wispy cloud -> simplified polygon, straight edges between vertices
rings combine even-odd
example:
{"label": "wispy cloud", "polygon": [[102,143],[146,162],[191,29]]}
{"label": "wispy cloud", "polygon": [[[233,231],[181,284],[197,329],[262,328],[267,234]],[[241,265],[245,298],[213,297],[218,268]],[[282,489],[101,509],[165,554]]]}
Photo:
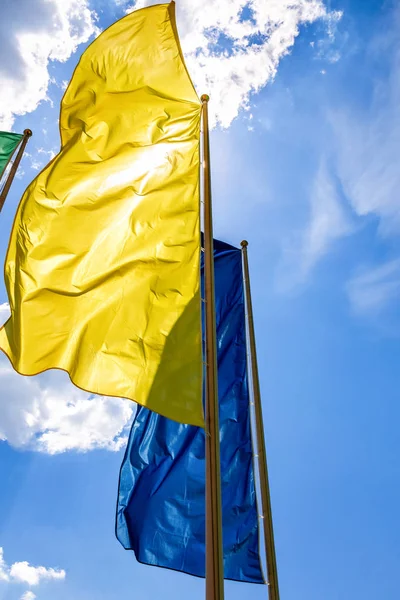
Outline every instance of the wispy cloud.
{"label": "wispy cloud", "polygon": [[342,202],[339,192],[337,183],[329,169],[325,160],[323,160],[316,174],[310,194],[309,217],[308,223],[303,231],[297,234],[293,234],[285,241],[282,260],[278,267],[277,281],[279,291],[287,291],[299,285],[304,284],[315,265],[327,254],[337,239],[350,234],[353,230],[353,225],[348,212]]}
{"label": "wispy cloud", "polygon": [[50,150],[45,150],[44,148],[40,147],[38,148],[36,148],[38,154],[45,155],[43,156],[47,158],[48,161],[52,160],[56,155],[58,149],[54,148]]}
{"label": "wispy cloud", "polygon": [[56,147],[50,150],[47,150],[42,147],[36,147],[33,153],[25,150],[23,158],[24,163],[22,164],[28,165],[30,169],[37,172],[44,168],[44,167],[56,154],[58,150]]}
{"label": "wispy cloud", "polygon": [[336,185],[329,171],[325,162],[322,162],[316,177],[310,199],[310,219],[309,224],[303,235],[301,251],[301,270],[303,277],[308,274],[322,256],[326,254],[336,239],[349,234],[352,230],[351,223],[346,214],[341,202]]}
{"label": "wispy cloud", "polygon": [[377,267],[365,269],[360,273],[349,281],[346,287],[349,299],[353,310],[358,314],[366,316],[379,313],[389,306],[393,302],[398,300],[400,296],[400,259],[395,259]]}
{"label": "wispy cloud", "polygon": [[[304,283],[320,259],[324,257],[338,239],[360,230],[367,221],[366,217],[374,217],[377,222],[380,241],[392,238],[400,233],[400,172],[397,159],[400,145],[400,9],[391,13],[393,26],[385,29],[385,37],[374,37],[369,43],[364,60],[372,70],[374,63],[384,65],[373,82],[371,100],[361,104],[355,101],[338,108],[337,97],[332,103],[334,107],[326,107],[332,136],[323,139],[324,147],[320,151],[329,155],[329,171],[323,162],[316,176],[310,196],[310,220],[302,232],[291,236],[286,242],[284,248],[283,275],[289,288]],[[397,259],[390,263],[358,276],[348,284],[348,294],[355,310],[365,312],[382,309],[398,289],[396,280]]]}
{"label": "wispy cloud", "polygon": [[400,140],[400,11],[393,13],[394,30],[387,30],[384,45],[375,41],[371,44],[371,56],[375,62],[391,56],[391,63],[381,70],[382,76],[375,80],[374,94],[370,106],[364,111],[358,106],[351,110],[347,109],[333,113],[332,124],[336,137],[338,173],[349,201],[359,216],[374,215],[379,219],[379,231],[382,236],[398,235],[400,231],[400,170],[398,164]]}
{"label": "wispy cloud", "polygon": [[29,161],[29,167],[34,171],[38,171],[42,169],[44,165],[43,163],[39,161],[36,157],[29,152],[25,152],[24,155],[24,159],[25,161]]}

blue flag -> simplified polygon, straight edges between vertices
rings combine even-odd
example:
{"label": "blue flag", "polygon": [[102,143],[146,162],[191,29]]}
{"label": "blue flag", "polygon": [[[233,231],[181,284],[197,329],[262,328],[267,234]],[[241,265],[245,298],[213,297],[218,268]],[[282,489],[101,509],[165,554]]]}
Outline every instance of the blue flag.
{"label": "blue flag", "polygon": [[[116,535],[124,548],[133,550],[139,562],[180,571],[201,577],[205,577],[205,438],[203,429],[175,422],[142,407],[138,407],[120,472],[116,525]],[[259,555],[258,518],[254,478],[246,356],[246,339],[241,251],[223,242],[214,241],[214,251],[220,421],[224,568],[225,579],[264,584]],[[202,264],[202,287],[204,282]]]}

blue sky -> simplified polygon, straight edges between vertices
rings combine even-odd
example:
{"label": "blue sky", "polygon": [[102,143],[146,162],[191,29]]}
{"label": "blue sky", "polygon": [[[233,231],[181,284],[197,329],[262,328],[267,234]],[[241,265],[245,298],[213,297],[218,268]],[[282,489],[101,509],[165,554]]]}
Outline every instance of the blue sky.
{"label": "blue sky", "polygon": [[[306,0],[220,3],[179,0],[178,23],[188,63],[200,94],[209,91],[215,126],[211,137],[215,226],[215,236],[233,244],[248,239],[277,550],[282,600],[351,600],[355,598],[397,600],[400,559],[400,438],[397,424],[400,416],[398,364],[400,357],[400,212],[398,159],[400,143],[400,13],[398,1]],[[5,359],[0,359],[0,538],[5,563],[0,562],[0,599],[108,600],[112,598],[204,598],[204,582],[191,577],[137,564],[113,537],[118,473],[132,408],[124,401],[93,398],[73,388],[62,374],[50,373],[28,380],[13,374]],[[9,4],[0,6],[0,128],[21,132],[27,126],[35,132],[0,219],[0,254],[3,261],[15,208],[26,186],[59,147],[57,118],[64,86],[90,36],[123,15],[133,3],[122,0],[21,0],[18,13]],[[264,587],[226,582],[226,597],[233,600],[267,598]],[[0,305],[7,301],[3,282],[0,288]]]}

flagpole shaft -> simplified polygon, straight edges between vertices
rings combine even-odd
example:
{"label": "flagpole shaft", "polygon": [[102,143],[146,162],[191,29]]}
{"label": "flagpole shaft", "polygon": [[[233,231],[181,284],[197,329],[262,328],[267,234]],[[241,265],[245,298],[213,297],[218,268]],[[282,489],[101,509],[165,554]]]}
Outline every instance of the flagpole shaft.
{"label": "flagpole shaft", "polygon": [[202,95],[203,134],[203,164],[204,186],[204,260],[205,294],[206,364],[206,399],[205,413],[206,429],[205,433],[206,457],[206,600],[224,600],[222,525],[220,461],[219,416],[217,369],[217,355],[216,332],[214,276],[213,235],[211,185],[209,129],[208,118],[208,96]]}
{"label": "flagpole shaft", "polygon": [[32,135],[32,131],[29,129],[25,129],[21,144],[16,157],[13,163],[6,181],[3,189],[0,195],[0,212],[1,212],[8,194],[24,152],[29,139]]}
{"label": "flagpole shaft", "polygon": [[252,376],[256,431],[260,485],[262,506],[263,526],[266,554],[268,580],[269,600],[280,600],[279,592],[277,568],[275,548],[273,528],[272,513],[266,454],[266,449],[259,378],[252,304],[247,249],[248,241],[241,241],[244,268],[245,288],[248,322],[248,327]]}

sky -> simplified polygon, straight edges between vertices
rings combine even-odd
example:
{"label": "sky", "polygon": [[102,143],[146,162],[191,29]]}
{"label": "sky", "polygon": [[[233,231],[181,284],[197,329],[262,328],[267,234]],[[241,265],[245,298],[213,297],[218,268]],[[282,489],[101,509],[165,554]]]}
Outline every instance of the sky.
{"label": "sky", "polygon": [[[243,238],[249,240],[249,256],[281,596],[282,600],[397,600],[400,559],[400,448],[399,423],[400,296],[400,2],[393,0],[235,0],[227,1],[177,0],[177,20],[186,62],[199,94],[209,93],[212,124],[211,149],[215,236],[237,246]],[[119,468],[135,406],[126,400],[93,397],[73,387],[62,373],[51,372],[29,379],[15,374],[5,357],[0,360],[0,600],[109,600],[114,598],[196,600],[204,597],[204,581],[184,575],[138,564],[131,553],[123,550],[113,534]],[[124,0],[0,0],[0,130],[34,131],[0,219],[0,255],[4,259],[13,217],[24,189],[59,149],[58,116],[61,97],[82,51],[98,33],[130,10],[153,3]],[[267,593],[263,586],[225,582],[227,600],[266,599]],[[7,297],[3,281],[0,285],[0,319],[8,317]]]}

